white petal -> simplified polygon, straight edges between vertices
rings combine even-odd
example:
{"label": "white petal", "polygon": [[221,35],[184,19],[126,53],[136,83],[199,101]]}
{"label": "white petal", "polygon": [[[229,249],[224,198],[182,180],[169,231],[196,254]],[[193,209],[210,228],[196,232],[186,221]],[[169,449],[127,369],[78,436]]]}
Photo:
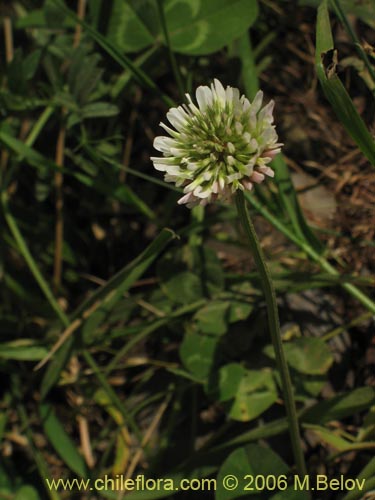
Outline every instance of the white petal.
{"label": "white petal", "polygon": [[177,145],[176,141],[172,138],[163,136],[159,136],[155,138],[153,143],[153,147],[157,150],[164,153],[169,153],[171,152],[171,148],[175,147]]}
{"label": "white petal", "polygon": [[271,124],[273,121],[273,114],[274,104],[275,104],[273,100],[271,100],[260,112],[258,116],[258,120],[261,122],[265,121],[267,124]]}
{"label": "white petal", "polygon": [[215,92],[217,97],[220,102],[224,105],[226,101],[226,93],[222,84],[221,83],[218,79],[214,79],[214,83],[211,88],[212,88],[212,91]]}
{"label": "white petal", "polygon": [[200,110],[203,111],[209,106],[212,104],[213,97],[210,88],[206,86],[201,86],[197,88],[196,93],[196,97],[198,104]]}
{"label": "white petal", "polygon": [[161,122],[159,125],[167,132],[173,137],[176,138],[180,136],[180,134],[163,123]]}
{"label": "white petal", "polygon": [[251,112],[253,113],[257,113],[261,107],[263,99],[263,92],[260,90],[259,90],[256,95],[252,103],[251,104]]}
{"label": "white petal", "polygon": [[186,125],[188,116],[184,109],[181,106],[177,108],[172,108],[168,111],[167,116],[168,121],[179,131],[183,129]]}

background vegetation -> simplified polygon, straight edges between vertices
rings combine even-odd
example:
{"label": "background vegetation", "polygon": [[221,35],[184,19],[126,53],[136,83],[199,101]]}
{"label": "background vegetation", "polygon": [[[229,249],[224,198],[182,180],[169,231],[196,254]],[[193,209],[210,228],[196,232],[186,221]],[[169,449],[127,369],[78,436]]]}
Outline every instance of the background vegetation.
{"label": "background vegetation", "polygon": [[[176,205],[179,194],[151,168],[152,142],[169,107],[181,100],[178,88],[191,92],[215,77],[253,97],[260,86],[276,103],[276,124],[285,151],[272,162],[277,177],[248,197],[277,288],[286,351],[299,409],[309,474],[366,478],[365,491],[375,490],[375,346],[373,320],[375,197],[374,97],[375,12],[372,0],[323,1],[223,0],[122,0],[106,1],[18,0],[1,2],[0,15],[2,28],[0,109],[1,179],[0,453],[0,499],[121,498],[118,492],[49,491],[44,478],[95,478],[123,473],[124,477],[218,477],[228,474],[294,474],[284,408],[269,337],[263,295],[232,205],[219,205],[191,211]],[[218,489],[216,493],[137,492],[126,495],[130,499],[210,497],[220,500],[238,498],[240,493]],[[251,498],[304,499],[309,495],[291,490],[259,493]],[[324,498],[362,498],[365,492],[326,492]]]}

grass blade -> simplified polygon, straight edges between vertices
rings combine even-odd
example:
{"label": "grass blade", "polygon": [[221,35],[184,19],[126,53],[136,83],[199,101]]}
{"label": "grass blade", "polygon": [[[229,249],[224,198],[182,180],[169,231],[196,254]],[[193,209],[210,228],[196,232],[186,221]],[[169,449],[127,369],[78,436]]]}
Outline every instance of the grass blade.
{"label": "grass blade", "polygon": [[348,93],[338,77],[336,72],[337,56],[334,50],[334,46],[327,4],[327,0],[323,0],[318,9],[316,37],[316,56],[315,61],[318,77],[324,92],[338,118],[349,134],[369,161],[375,166],[375,142],[361,117],[357,111]]}

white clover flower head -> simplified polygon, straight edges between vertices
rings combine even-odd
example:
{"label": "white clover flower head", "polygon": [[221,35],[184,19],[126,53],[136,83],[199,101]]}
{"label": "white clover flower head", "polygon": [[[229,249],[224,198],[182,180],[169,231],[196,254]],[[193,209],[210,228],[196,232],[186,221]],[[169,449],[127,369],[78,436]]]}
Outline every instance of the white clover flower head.
{"label": "white clover flower head", "polygon": [[280,150],[282,144],[277,142],[278,138],[273,123],[273,100],[262,108],[263,92],[259,91],[251,103],[244,95],[240,96],[239,89],[228,86],[226,90],[216,78],[211,86],[199,86],[196,91],[197,105],[193,102],[190,95],[186,95],[189,104],[170,109],[166,116],[173,129],[163,123],[159,123],[170,136],[157,136],[154,141],[154,148],[163,153],[163,157],[152,157],[155,169],[165,172],[165,181],[175,183],[177,187],[184,186],[184,195],[178,200],[178,204],[186,204],[190,208],[199,204],[205,205],[218,199],[226,200],[237,190],[251,190],[254,183],[261,183],[267,176],[274,177],[274,171],[267,165]]}

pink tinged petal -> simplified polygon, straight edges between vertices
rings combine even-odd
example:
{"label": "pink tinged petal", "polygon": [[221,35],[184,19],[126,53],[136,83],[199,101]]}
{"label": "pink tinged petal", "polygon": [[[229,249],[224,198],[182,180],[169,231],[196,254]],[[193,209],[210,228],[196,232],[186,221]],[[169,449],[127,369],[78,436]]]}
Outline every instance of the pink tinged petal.
{"label": "pink tinged petal", "polygon": [[265,166],[263,166],[258,168],[258,171],[270,177],[274,177],[275,174],[272,168]]}
{"label": "pink tinged petal", "polygon": [[197,88],[196,93],[196,97],[198,104],[200,110],[203,111],[209,106],[212,104],[212,99],[213,99],[211,90],[206,86],[201,86]]}
{"label": "pink tinged petal", "polygon": [[255,183],[259,184],[264,181],[265,177],[262,173],[255,171],[254,171],[250,178],[251,180],[251,182],[255,182]]}
{"label": "pink tinged petal", "polygon": [[261,157],[267,157],[273,159],[277,154],[281,152],[281,148],[277,148],[273,150],[268,150],[262,153]]}
{"label": "pink tinged petal", "polygon": [[252,182],[251,182],[247,180],[243,180],[242,183],[243,186],[246,190],[251,191],[253,189],[253,185]]}
{"label": "pink tinged petal", "polygon": [[181,205],[182,204],[188,203],[194,200],[192,199],[194,198],[192,192],[189,192],[180,198],[177,202],[177,203]]}
{"label": "pink tinged petal", "polygon": [[212,184],[211,189],[212,193],[217,194],[219,191],[219,185],[218,181],[214,181]]}

